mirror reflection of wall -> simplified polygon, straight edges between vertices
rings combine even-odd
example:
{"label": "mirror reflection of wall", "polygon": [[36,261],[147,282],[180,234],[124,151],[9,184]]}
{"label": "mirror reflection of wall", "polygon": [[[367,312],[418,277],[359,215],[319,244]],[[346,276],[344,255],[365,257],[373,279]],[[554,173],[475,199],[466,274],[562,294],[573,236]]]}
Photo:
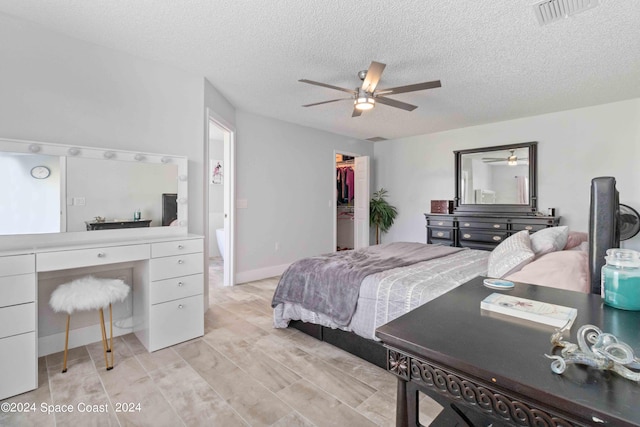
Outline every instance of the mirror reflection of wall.
{"label": "mirror reflection of wall", "polygon": [[75,157],[70,157],[67,161],[67,231],[86,231],[85,221],[89,221],[99,216],[111,220],[133,220],[135,211],[140,210],[142,220],[151,220],[151,227],[162,225],[162,193],[177,193],[177,165],[167,164],[137,163]]}
{"label": "mirror reflection of wall", "polygon": [[[54,156],[19,153],[0,152],[0,179],[3,201],[0,205],[0,235],[7,235],[49,233],[64,231],[64,225],[61,218],[61,158]],[[39,175],[36,170],[32,173],[33,168],[38,168],[46,173]]]}

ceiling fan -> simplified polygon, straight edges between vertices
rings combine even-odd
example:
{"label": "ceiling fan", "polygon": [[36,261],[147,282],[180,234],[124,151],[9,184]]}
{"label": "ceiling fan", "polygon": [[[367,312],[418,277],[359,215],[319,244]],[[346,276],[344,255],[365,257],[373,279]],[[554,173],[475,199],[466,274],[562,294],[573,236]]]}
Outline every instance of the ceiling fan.
{"label": "ceiling fan", "polygon": [[528,160],[528,158],[520,158],[515,155],[515,150],[511,149],[513,150],[508,150],[510,151],[510,155],[506,157],[500,158],[482,158],[482,161],[486,163],[501,162],[507,162],[508,165],[513,166],[517,165],[519,160],[521,161]]}
{"label": "ceiling fan", "polygon": [[403,102],[388,98],[386,96],[441,87],[441,83],[439,80],[402,86],[391,88],[378,90],[377,86],[386,65],[372,60],[368,70],[359,71],[358,76],[363,82],[361,86],[353,90],[305,79],[300,79],[301,82],[333,89],[348,93],[352,96],[304,105],[302,107],[309,107],[344,100],[353,100],[354,106],[352,117],[357,117],[361,115],[363,111],[372,109],[376,103],[383,104],[408,111],[413,111],[417,106]]}

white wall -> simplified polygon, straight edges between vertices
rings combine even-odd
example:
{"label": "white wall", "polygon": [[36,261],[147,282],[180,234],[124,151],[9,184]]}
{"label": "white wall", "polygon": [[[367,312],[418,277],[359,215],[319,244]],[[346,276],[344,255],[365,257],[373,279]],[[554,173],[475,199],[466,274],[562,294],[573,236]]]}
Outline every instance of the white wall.
{"label": "white wall", "polygon": [[[532,141],[538,141],[538,209],[545,213],[549,207],[556,207],[562,223],[575,230],[587,231],[589,218],[590,180],[597,176],[616,176],[621,203],[640,209],[640,169],[637,165],[640,154],[640,98],[626,101],[437,133],[375,143],[375,184],[389,190],[389,201],[398,208],[400,214],[385,241],[426,241],[424,212],[428,212],[431,199],[454,199],[454,150]],[[640,235],[623,243],[623,247],[640,250]]]}
{"label": "white wall", "polygon": [[238,134],[236,150],[236,199],[240,201],[246,200],[247,208],[236,208],[236,261],[238,282],[279,274],[278,267],[292,262],[303,257],[333,251],[335,211],[333,205],[335,194],[335,157],[334,150],[372,156],[374,147],[371,142],[357,140],[237,110],[236,119]]}
{"label": "white wall", "polygon": [[186,156],[201,162],[189,162],[189,231],[197,233],[203,232],[202,159],[204,136],[204,79],[156,62],[140,59],[130,55],[65,36],[30,23],[0,14],[0,40],[11,41],[0,43],[0,55],[3,64],[0,71],[0,137],[20,139]]}

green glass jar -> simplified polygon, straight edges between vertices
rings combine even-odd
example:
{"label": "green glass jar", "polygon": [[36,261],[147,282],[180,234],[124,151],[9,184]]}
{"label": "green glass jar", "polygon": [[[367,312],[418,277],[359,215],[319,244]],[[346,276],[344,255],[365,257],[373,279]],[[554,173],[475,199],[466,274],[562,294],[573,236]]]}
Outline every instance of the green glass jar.
{"label": "green glass jar", "polygon": [[640,252],[627,249],[610,249],[606,251],[606,265],[602,267],[601,275],[602,281],[602,295],[606,304],[620,309],[637,311],[640,310]]}

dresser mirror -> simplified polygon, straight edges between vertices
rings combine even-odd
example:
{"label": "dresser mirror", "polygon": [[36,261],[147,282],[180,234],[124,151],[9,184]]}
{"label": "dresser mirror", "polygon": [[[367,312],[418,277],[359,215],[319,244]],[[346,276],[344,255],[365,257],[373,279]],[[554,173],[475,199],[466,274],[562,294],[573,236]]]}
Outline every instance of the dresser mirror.
{"label": "dresser mirror", "polygon": [[[0,206],[0,236],[71,232],[128,228],[173,226],[186,227],[187,215],[187,161],[184,157],[77,146],[5,139],[0,139],[0,182],[2,182],[4,202]],[[173,199],[173,203],[167,203],[168,197]]]}
{"label": "dresser mirror", "polygon": [[455,151],[455,190],[454,211],[459,212],[477,212],[481,213],[496,212],[532,214],[536,212],[537,186],[537,141],[515,144]]}

